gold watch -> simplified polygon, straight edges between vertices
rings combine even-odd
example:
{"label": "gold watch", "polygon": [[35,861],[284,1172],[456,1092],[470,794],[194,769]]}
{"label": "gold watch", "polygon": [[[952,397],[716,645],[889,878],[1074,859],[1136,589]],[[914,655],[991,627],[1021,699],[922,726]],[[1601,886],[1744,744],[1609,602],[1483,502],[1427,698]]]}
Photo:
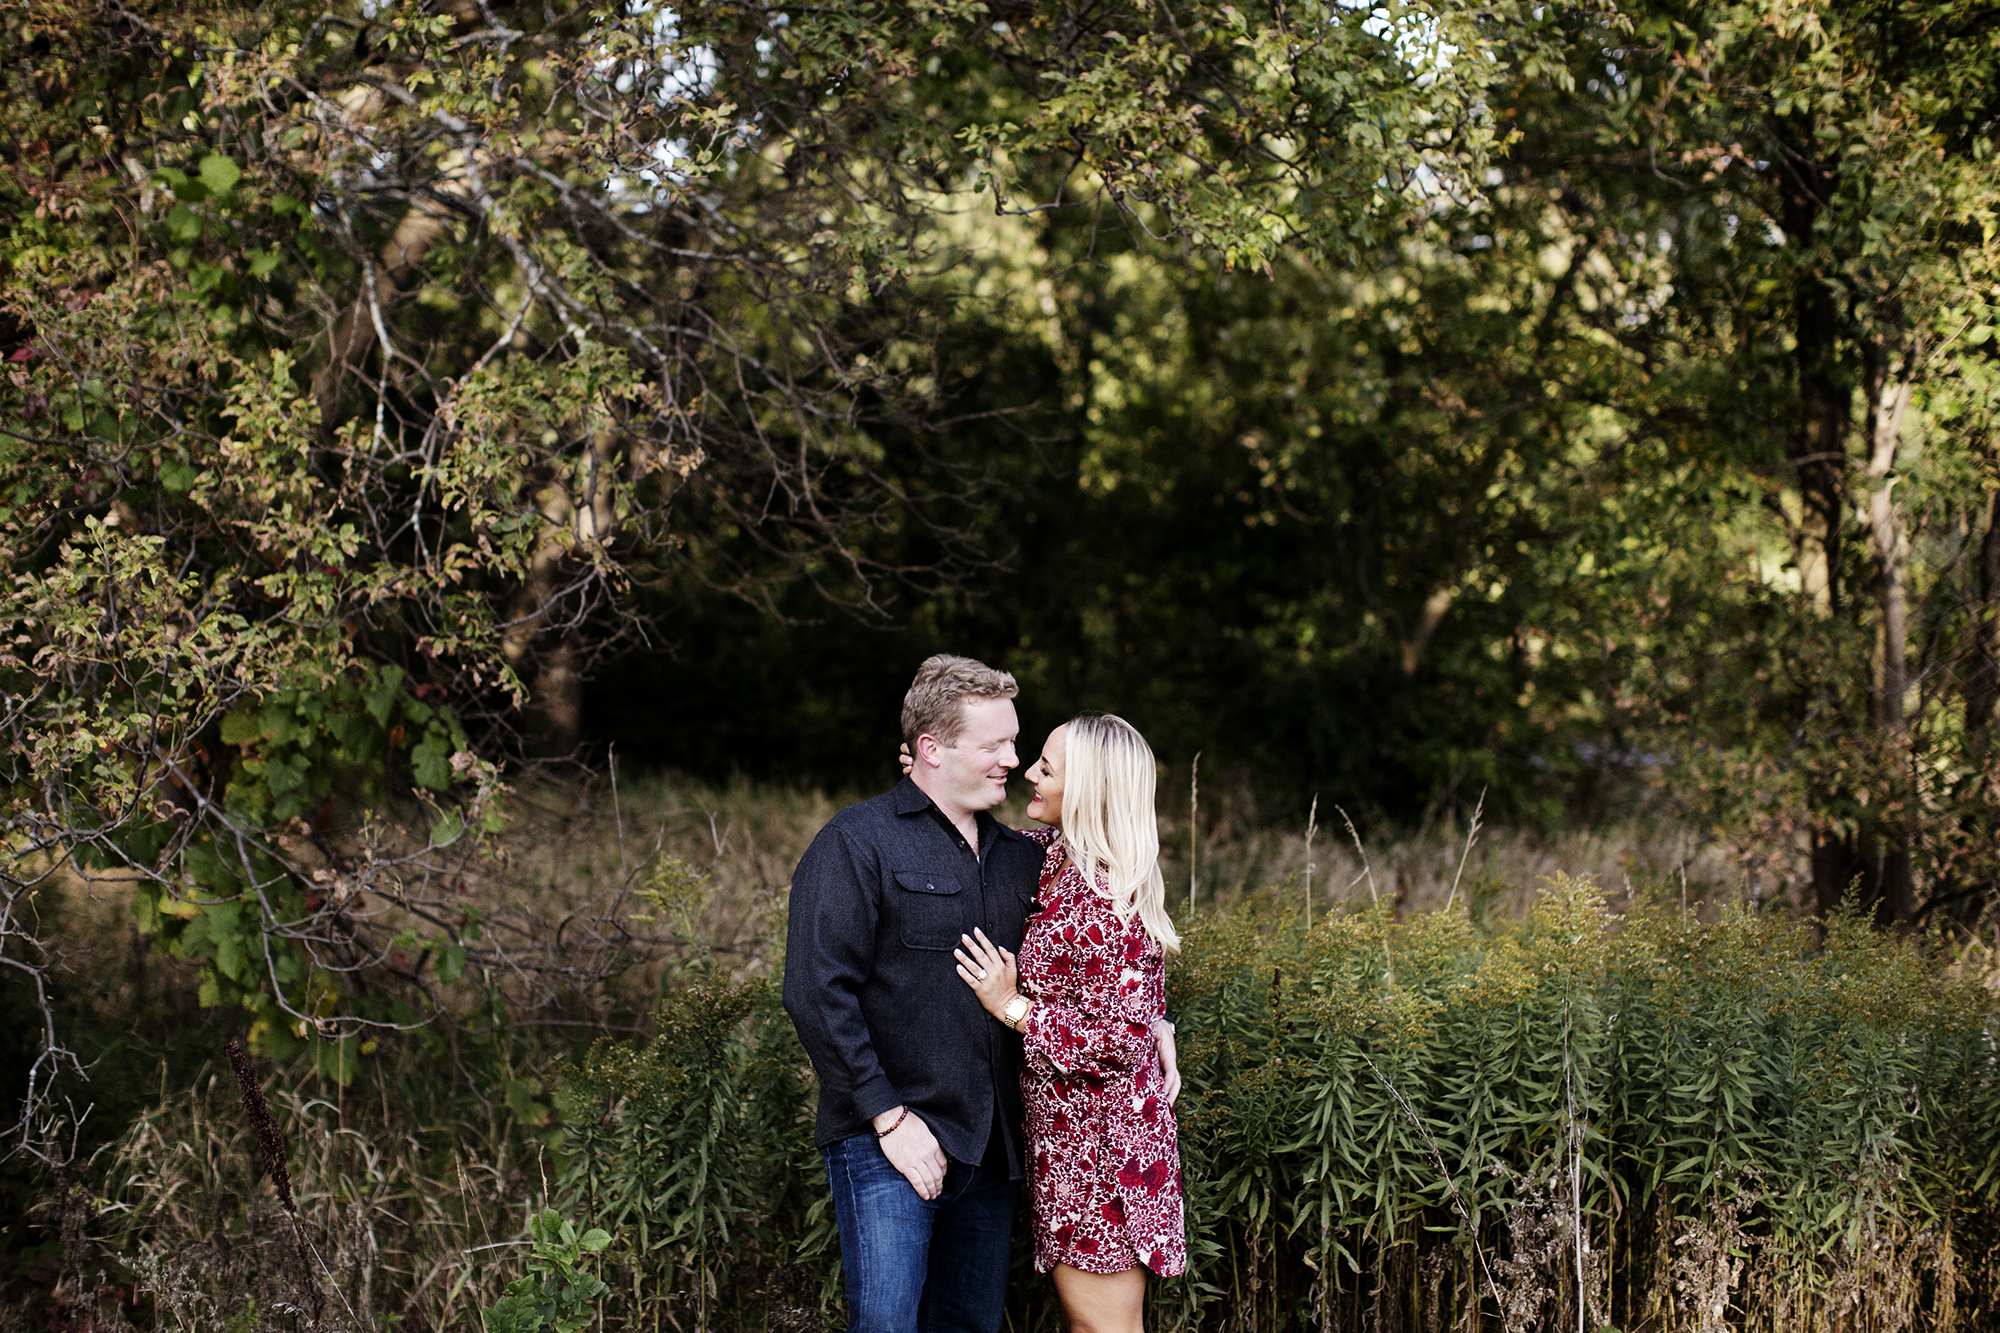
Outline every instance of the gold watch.
{"label": "gold watch", "polygon": [[1018,1031],[1023,1030],[1023,1024],[1031,1008],[1031,1002],[1028,998],[1017,993],[1004,1007],[1000,1017],[1004,1024]]}

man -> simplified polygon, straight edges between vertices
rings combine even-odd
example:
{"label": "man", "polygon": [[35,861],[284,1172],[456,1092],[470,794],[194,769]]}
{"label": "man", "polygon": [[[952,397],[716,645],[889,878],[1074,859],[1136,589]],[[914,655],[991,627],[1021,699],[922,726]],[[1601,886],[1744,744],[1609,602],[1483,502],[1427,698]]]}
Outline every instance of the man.
{"label": "man", "polygon": [[1036,844],[991,818],[1018,760],[1014,678],[971,659],[940,655],[923,663],[903,702],[902,727],[914,770],[890,792],[841,811],[816,837],[792,879],[783,999],[821,1083],[816,1132],[834,1197],[852,1333],[993,1333],[1002,1322],[1017,1183],[1023,1175],[1018,1068],[1021,1038],[990,1017],[955,973],[952,949],[976,927],[1010,951],[1019,950],[1044,856]]}

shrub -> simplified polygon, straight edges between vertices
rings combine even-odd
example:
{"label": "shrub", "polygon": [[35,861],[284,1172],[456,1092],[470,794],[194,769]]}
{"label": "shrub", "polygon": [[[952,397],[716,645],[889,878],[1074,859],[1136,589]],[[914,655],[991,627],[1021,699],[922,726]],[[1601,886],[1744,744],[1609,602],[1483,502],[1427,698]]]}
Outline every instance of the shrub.
{"label": "shrub", "polygon": [[[1814,928],[1727,911],[1713,924],[1676,910],[1612,917],[1590,885],[1558,876],[1520,924],[1483,932],[1453,913],[1394,923],[1384,911],[1338,916],[1307,929],[1295,918],[1236,914],[1197,922],[1170,980],[1187,1089],[1178,1109],[1188,1187],[1191,1267],[1186,1279],[1152,1287],[1159,1328],[1397,1327],[1600,1328],[1807,1327],[1866,1310],[1870,1328],[1999,1327],[1987,1297],[2000,1255],[1990,1211],[2000,1165],[2000,1108],[1991,995],[1919,942],[1877,936],[1847,917]],[[614,1313],[703,1329],[809,1325],[837,1302],[836,1250],[810,1128],[809,1074],[769,980],[733,987],[705,978],[672,996],[647,1046],[601,1045],[565,1082],[572,1203],[622,1235]],[[1026,1277],[1015,1285],[1013,1328],[1054,1327],[1045,1289]]]}

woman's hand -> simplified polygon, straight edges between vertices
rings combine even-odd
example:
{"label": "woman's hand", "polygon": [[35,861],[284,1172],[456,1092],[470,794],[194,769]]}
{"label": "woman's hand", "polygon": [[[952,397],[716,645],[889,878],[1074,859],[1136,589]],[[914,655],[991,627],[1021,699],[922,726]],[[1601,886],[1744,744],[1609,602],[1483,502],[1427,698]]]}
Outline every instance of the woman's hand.
{"label": "woman's hand", "polygon": [[953,951],[958,973],[963,981],[975,992],[985,1011],[999,1019],[1009,1002],[1017,996],[1018,969],[1015,955],[992,944],[978,927],[972,936],[961,935],[961,947]]}
{"label": "woman's hand", "polygon": [[1162,1071],[1165,1097],[1170,1107],[1174,1104],[1181,1089],[1181,1080],[1177,1066],[1177,1051],[1174,1025],[1164,1018],[1154,1021],[1153,1030],[1156,1050]]}
{"label": "woman's hand", "polygon": [[907,742],[899,745],[899,762],[903,776],[908,777],[914,770],[914,761]]}

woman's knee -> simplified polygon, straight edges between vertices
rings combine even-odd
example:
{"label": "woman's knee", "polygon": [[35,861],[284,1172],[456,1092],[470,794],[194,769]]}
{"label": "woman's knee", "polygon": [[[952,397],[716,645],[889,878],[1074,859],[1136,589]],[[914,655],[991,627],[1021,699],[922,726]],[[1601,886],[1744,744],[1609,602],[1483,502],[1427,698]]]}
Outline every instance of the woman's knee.
{"label": "woman's knee", "polygon": [[1138,1265],[1115,1274],[1096,1274],[1059,1264],[1053,1272],[1058,1294],[1073,1333],[1141,1333],[1146,1270]]}

